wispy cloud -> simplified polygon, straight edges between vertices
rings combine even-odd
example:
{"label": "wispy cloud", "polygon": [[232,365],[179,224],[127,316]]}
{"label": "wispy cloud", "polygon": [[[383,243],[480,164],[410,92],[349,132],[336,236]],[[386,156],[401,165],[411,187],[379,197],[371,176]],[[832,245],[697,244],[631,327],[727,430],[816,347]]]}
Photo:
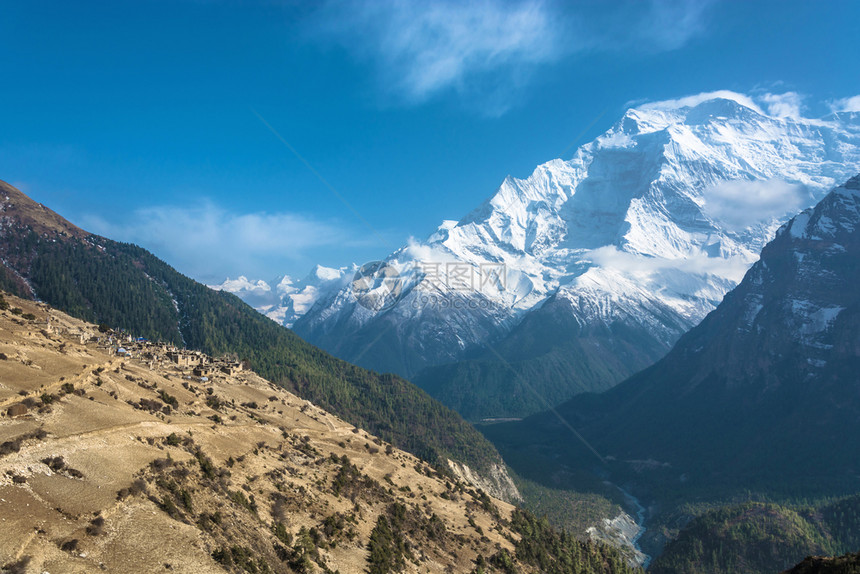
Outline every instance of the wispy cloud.
{"label": "wispy cloud", "polygon": [[772,218],[777,218],[794,213],[807,206],[812,200],[809,190],[802,185],[789,183],[778,179],[759,181],[747,181],[741,180],[724,182],[704,190],[705,210],[710,216],[720,221],[733,230],[742,230],[758,222],[768,222]]}
{"label": "wispy cloud", "polygon": [[315,249],[354,243],[355,237],[340,224],[294,213],[253,213],[237,214],[226,210],[209,201],[204,201],[196,206],[158,206],[137,210],[110,221],[98,216],[83,216],[80,222],[84,228],[113,239],[134,243],[149,249],[185,273],[200,280],[220,282],[227,276],[235,277],[241,274],[268,277],[279,262],[294,262],[304,260]]}
{"label": "wispy cloud", "polygon": [[310,38],[339,42],[356,58],[369,62],[375,69],[384,92],[407,105],[421,104],[444,93],[455,93],[468,105],[488,115],[501,115],[514,104],[537,68],[570,55],[585,51],[617,51],[636,46],[637,53],[674,50],[704,31],[704,15],[713,0],[626,0],[609,5],[598,3],[575,4],[542,0],[495,0],[414,2],[402,0],[380,0],[372,2],[332,0],[325,2],[310,21]]}
{"label": "wispy cloud", "polygon": [[639,35],[646,40],[650,40],[652,49],[661,51],[678,49],[694,37],[705,32],[705,15],[713,0],[653,0],[649,2],[640,2],[640,9],[644,10],[640,26]]}
{"label": "wispy cloud", "polygon": [[860,112],[860,95],[855,95],[855,96],[839,99],[832,102],[829,104],[833,112]]}
{"label": "wispy cloud", "polygon": [[327,35],[343,42],[358,57],[372,61],[379,72],[380,80],[390,92],[409,104],[422,103],[440,92],[452,89],[461,93],[493,90],[482,85],[499,72],[515,81],[532,66],[555,59],[562,52],[561,31],[547,3],[531,0],[511,3],[482,0],[475,2],[438,1],[434,2],[411,2],[396,0],[381,0],[374,2],[328,2],[318,15],[318,27]]}
{"label": "wispy cloud", "polygon": [[759,96],[759,98],[765,105],[768,115],[775,117],[784,117],[797,119],[802,117],[803,102],[804,96],[793,91],[789,91],[782,94],[766,93]]}
{"label": "wispy cloud", "polygon": [[635,275],[651,275],[667,271],[680,271],[686,273],[702,275],[715,275],[739,283],[751,262],[742,256],[736,256],[728,258],[716,257],[709,257],[703,253],[683,258],[671,259],[647,256],[620,251],[614,246],[605,246],[590,251],[587,256],[593,263],[602,267]]}
{"label": "wispy cloud", "polygon": [[763,114],[764,112],[749,96],[728,90],[719,90],[717,91],[707,92],[686,96],[680,98],[646,103],[638,106],[639,109],[648,110],[670,110],[688,107],[694,107],[702,103],[713,99],[720,98],[734,101],[744,106]]}
{"label": "wispy cloud", "polygon": [[624,105],[628,107],[634,106],[643,110],[673,110],[688,107],[694,107],[704,102],[718,98],[732,100],[763,115],[768,115],[773,117],[799,119],[803,117],[805,95],[792,91],[777,93],[755,91],[752,96],[728,90],[718,90],[690,95],[679,98],[653,102],[640,103],[644,100],[631,101]]}

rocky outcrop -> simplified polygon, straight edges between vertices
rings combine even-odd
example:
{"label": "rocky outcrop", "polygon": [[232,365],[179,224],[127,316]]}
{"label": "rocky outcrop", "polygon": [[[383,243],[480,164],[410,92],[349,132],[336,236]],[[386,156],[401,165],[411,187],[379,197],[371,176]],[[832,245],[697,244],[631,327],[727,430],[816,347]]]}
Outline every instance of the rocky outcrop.
{"label": "rocky outcrop", "polygon": [[455,476],[492,496],[514,504],[523,502],[523,498],[504,466],[497,464],[492,464],[487,471],[480,473],[475,472],[467,465],[453,461],[449,459],[447,464]]}

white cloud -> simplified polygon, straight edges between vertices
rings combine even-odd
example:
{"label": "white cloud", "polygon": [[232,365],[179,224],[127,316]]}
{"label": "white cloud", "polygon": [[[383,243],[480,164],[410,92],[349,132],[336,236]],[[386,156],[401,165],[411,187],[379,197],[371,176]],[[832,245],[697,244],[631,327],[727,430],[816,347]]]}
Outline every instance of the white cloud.
{"label": "white cloud", "polygon": [[220,284],[208,285],[215,290],[221,290],[238,295],[246,302],[256,308],[264,306],[277,304],[279,300],[278,294],[273,292],[269,284],[262,280],[253,281],[242,275],[235,279],[228,278]]}
{"label": "white cloud", "polygon": [[[690,95],[675,99],[644,103],[640,100],[629,101],[624,107],[636,107],[643,110],[655,110],[668,111],[688,107],[694,107],[706,101],[718,98],[732,100],[763,115],[796,119],[801,118],[804,107],[803,102],[806,96],[792,91],[779,94],[764,92],[756,92],[753,97],[729,90],[719,90]],[[858,101],[854,103],[860,107],[860,95]]]}
{"label": "white cloud", "polygon": [[839,99],[832,102],[829,104],[833,112],[860,112],[860,95],[855,95],[855,96]]}
{"label": "white cloud", "polygon": [[714,0],[624,0],[611,4],[577,4],[548,0],[440,0],[417,2],[404,0],[348,1],[328,0],[314,15],[309,26],[309,35],[314,41],[333,40],[341,44],[353,55],[372,64],[377,72],[384,91],[407,105],[421,104],[443,93],[455,93],[470,107],[478,109],[487,115],[501,115],[516,102],[536,68],[569,55],[586,51],[622,51],[635,48],[637,52],[656,52],[676,49],[704,31],[705,13]]}
{"label": "white cloud", "polygon": [[728,90],[719,90],[717,91],[707,92],[686,96],[680,98],[647,103],[639,106],[640,109],[647,110],[672,110],[687,107],[694,107],[706,101],[718,98],[726,99],[734,101],[741,105],[749,108],[763,114],[765,113],[749,96]]}
{"label": "white cloud", "polygon": [[673,50],[679,48],[685,44],[692,38],[704,32],[705,26],[705,13],[712,2],[708,0],[653,0],[641,5],[648,6],[641,23],[640,33],[645,40],[650,40],[653,49],[662,50]]}
{"label": "white cloud", "polygon": [[242,275],[235,279],[228,278],[220,284],[211,287],[233,293],[241,292],[248,293],[258,296],[266,296],[271,294],[272,288],[263,280],[259,280],[253,281]]}
{"label": "white cloud", "polygon": [[446,248],[435,245],[428,245],[422,241],[413,237],[409,237],[405,251],[407,260],[418,261],[451,262],[456,262],[460,260],[457,255]]}
{"label": "white cloud", "polygon": [[777,179],[759,181],[740,180],[723,182],[704,190],[705,205],[704,210],[712,217],[720,221],[733,230],[742,230],[759,222],[767,222],[774,218],[778,218],[787,214],[793,214],[808,205],[812,199],[810,193],[803,185],[790,183]]}
{"label": "white cloud", "polygon": [[242,274],[257,276],[270,274],[272,262],[301,261],[315,248],[342,245],[351,241],[342,225],[292,213],[261,213],[238,214],[223,209],[208,201],[203,201],[197,207],[161,206],[141,209],[111,221],[95,216],[81,217],[81,226],[94,232],[117,240],[135,243],[149,249],[184,273],[203,280],[220,281],[227,277]]}
{"label": "white cloud", "polygon": [[504,69],[508,71],[553,60],[559,53],[560,32],[547,4],[540,1],[499,2],[488,0],[461,2],[446,0],[430,2],[416,2],[396,0],[381,0],[373,2],[329,2],[321,12],[321,30],[342,40],[355,54],[375,61],[382,79],[390,89],[410,103],[421,103],[443,90],[452,89],[465,93],[475,88],[473,84],[483,76]]}
{"label": "white cloud", "polygon": [[775,117],[784,117],[797,119],[802,117],[802,106],[803,96],[795,92],[788,92],[781,94],[766,93],[758,97],[765,104],[768,115]]}
{"label": "white cloud", "polygon": [[737,256],[728,258],[716,257],[709,257],[703,253],[683,258],[671,259],[647,256],[620,251],[614,246],[608,245],[590,251],[587,257],[595,264],[601,267],[635,275],[653,275],[657,273],[668,271],[680,271],[686,273],[703,275],[708,274],[725,278],[738,283],[748,268],[751,262],[743,256]]}

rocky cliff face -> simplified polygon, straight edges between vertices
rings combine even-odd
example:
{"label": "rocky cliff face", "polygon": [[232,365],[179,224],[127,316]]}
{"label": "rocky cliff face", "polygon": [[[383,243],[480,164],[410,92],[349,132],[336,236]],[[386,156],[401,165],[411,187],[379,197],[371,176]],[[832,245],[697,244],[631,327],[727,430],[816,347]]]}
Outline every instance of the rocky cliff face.
{"label": "rocky cliff face", "polygon": [[481,489],[495,497],[513,503],[523,503],[523,498],[506,469],[503,465],[493,465],[482,474],[475,473],[469,466],[449,459],[449,467],[455,476],[469,484]]}

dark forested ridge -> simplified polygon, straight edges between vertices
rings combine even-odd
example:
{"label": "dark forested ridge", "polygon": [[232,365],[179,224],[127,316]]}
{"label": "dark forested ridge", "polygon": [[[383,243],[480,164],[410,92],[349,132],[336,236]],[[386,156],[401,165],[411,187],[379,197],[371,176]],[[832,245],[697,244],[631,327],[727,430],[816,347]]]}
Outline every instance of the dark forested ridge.
{"label": "dark forested ridge", "polygon": [[[837,555],[860,548],[860,495],[813,505],[792,506],[769,503],[749,503],[723,507],[703,513],[682,529],[677,539],[667,545],[662,555],[655,560],[649,571],[653,574],[730,574],[738,572],[753,574],[767,574],[787,569],[808,556]],[[817,570],[798,570],[813,572]]]}
{"label": "dark forested ridge", "polygon": [[501,458],[485,438],[459,416],[404,379],[396,376],[377,374],[335,358],[305,342],[289,330],[265,318],[232,294],[214,291],[186,277],[140,247],[90,235],[7,184],[0,182],[0,261],[0,288],[20,296],[39,299],[78,318],[119,328],[141,336],[198,349],[215,356],[230,353],[248,361],[257,373],[384,439],[435,463],[450,457],[482,470]]}
{"label": "dark forested ridge", "polygon": [[812,556],[808,557],[791,569],[784,572],[783,574],[860,574],[860,552],[856,553],[851,553],[836,557],[830,557]]}
{"label": "dark forested ridge", "polygon": [[[520,535],[520,539],[515,544],[517,559],[536,568],[543,574],[589,574],[602,572],[616,574],[631,574],[642,571],[628,565],[617,550],[590,541],[584,542],[564,532],[560,532],[551,527],[546,519],[539,519],[526,511],[515,510],[511,518],[511,529]],[[507,566],[511,561],[501,552],[490,558],[489,563],[503,572],[512,573],[517,571]]]}

